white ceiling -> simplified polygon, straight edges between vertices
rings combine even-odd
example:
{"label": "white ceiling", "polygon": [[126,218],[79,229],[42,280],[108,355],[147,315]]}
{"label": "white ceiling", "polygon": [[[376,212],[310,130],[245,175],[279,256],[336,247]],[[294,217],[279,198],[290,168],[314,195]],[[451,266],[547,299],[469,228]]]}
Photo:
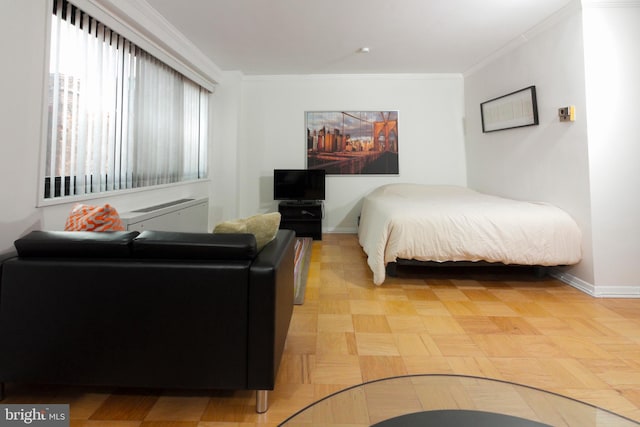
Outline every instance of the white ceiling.
{"label": "white ceiling", "polygon": [[[533,27],[567,5],[572,0],[181,0],[145,0],[191,41],[223,71],[240,71],[248,75],[383,73],[463,73],[525,33]],[[370,47],[370,54],[356,53],[360,47]]]}

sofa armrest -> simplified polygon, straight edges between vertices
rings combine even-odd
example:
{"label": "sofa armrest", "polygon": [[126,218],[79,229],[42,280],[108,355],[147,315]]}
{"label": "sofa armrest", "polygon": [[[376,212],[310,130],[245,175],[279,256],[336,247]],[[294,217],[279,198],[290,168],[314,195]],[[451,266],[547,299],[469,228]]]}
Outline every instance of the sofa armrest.
{"label": "sofa armrest", "polygon": [[17,252],[15,249],[11,249],[7,251],[0,253],[0,267],[7,260],[11,258],[14,258],[18,256]]}
{"label": "sofa armrest", "polygon": [[259,390],[273,390],[275,383],[275,378],[279,367],[290,322],[293,311],[294,289],[295,233],[291,230],[279,230],[275,239],[265,246],[259,253],[250,268],[249,293],[248,354],[248,388]]}
{"label": "sofa armrest", "polygon": [[16,249],[12,249],[5,252],[1,253],[0,254],[0,284],[1,282],[3,266],[4,262],[10,259],[18,257]]}

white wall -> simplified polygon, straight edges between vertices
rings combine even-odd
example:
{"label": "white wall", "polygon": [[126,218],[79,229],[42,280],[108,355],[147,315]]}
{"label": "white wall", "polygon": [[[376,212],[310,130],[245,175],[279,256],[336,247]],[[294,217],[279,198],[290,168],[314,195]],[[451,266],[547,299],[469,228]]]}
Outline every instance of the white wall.
{"label": "white wall", "polygon": [[584,9],[584,26],[589,149],[595,271],[595,282],[604,294],[634,293],[640,296],[640,192],[638,188],[640,181],[640,121],[637,116],[640,111],[640,56],[638,52],[640,41],[640,1],[630,2],[589,2]]}
{"label": "white wall", "polygon": [[215,224],[224,220],[238,217],[238,200],[239,186],[237,173],[239,164],[237,143],[238,137],[241,100],[242,80],[242,74],[234,72],[223,73],[220,83],[213,96],[210,105],[213,111],[213,119],[211,125],[214,141],[209,153],[210,157],[211,201],[210,224]]}
{"label": "white wall", "polygon": [[[583,261],[578,265],[568,269],[568,273],[587,283],[594,284],[589,183],[589,168],[581,11],[579,5],[572,4],[553,20],[544,24],[526,37],[528,41],[465,76],[466,138],[468,181],[470,187],[486,192],[519,199],[545,201],[561,207],[575,218],[583,232]],[[482,133],[480,103],[531,85],[536,85],[540,125],[487,133]],[[556,109],[573,104],[576,109],[576,120],[572,123],[560,123]]]}
{"label": "white wall", "polygon": [[[577,266],[558,273],[563,279],[597,296],[640,296],[640,220],[640,202],[637,186],[640,181],[640,170],[637,165],[640,154],[640,121],[636,118],[640,107],[640,57],[637,52],[640,35],[640,2],[592,1],[573,2],[552,22],[545,23],[521,46],[477,69],[465,78],[465,96],[467,120],[467,153],[469,184],[473,187],[513,197],[538,199],[554,203],[571,213],[581,226],[584,236],[584,260]],[[537,85],[540,123],[537,127],[483,134],[480,130],[479,102],[531,84]],[[576,121],[570,124],[557,122],[557,107],[576,105]]]}
{"label": "white wall", "polygon": [[[46,103],[44,84],[45,80],[46,48],[49,39],[47,29],[51,10],[47,0],[3,1],[3,10],[0,16],[0,47],[9,61],[3,66],[0,81],[0,91],[3,95],[0,111],[0,227],[0,253],[12,249],[14,240],[32,229],[62,229],[73,204],[69,203],[45,207],[37,207],[39,182],[41,176],[39,168],[43,120],[43,107]],[[89,200],[84,202],[95,204],[111,203],[120,212],[186,197],[209,197],[209,182],[201,182],[194,184],[178,185],[147,191],[142,191]]]}
{"label": "white wall", "polygon": [[[2,206],[0,210],[0,252],[12,247],[13,241],[23,230],[41,227],[43,220],[41,213],[34,209],[38,184],[37,164],[39,160],[40,120],[42,109],[43,74],[44,70],[43,57],[46,12],[42,3],[31,2],[3,2],[3,12],[0,16],[0,46],[6,58],[11,58],[11,65],[4,64],[0,81],[0,91],[3,95],[3,101],[0,105],[0,202]],[[34,22],[34,25],[25,25],[25,22]]]}
{"label": "white wall", "polygon": [[244,77],[238,151],[239,164],[239,213],[244,216],[257,212],[278,210],[273,198],[272,181],[274,168],[304,168],[306,164],[306,150],[305,111],[399,110],[399,175],[357,176],[327,176],[324,228],[324,232],[355,232],[362,197],[379,185],[390,182],[440,183],[466,185],[465,158],[463,132],[463,81],[461,75],[374,75],[340,76],[298,76]]}

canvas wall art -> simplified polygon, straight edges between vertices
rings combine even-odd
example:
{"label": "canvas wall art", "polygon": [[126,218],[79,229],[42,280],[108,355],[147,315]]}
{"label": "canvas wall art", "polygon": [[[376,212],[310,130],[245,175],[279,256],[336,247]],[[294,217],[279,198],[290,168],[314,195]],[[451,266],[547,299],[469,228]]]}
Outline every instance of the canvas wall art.
{"label": "canvas wall art", "polygon": [[398,111],[305,111],[307,169],[324,169],[327,174],[340,175],[388,174],[399,174],[398,149],[399,140],[398,133]]}

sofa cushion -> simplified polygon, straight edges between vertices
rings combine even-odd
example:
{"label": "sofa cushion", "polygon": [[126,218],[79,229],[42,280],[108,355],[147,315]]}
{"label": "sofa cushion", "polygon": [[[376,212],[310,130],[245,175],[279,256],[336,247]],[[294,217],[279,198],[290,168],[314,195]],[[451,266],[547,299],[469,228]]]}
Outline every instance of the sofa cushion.
{"label": "sofa cushion", "polygon": [[213,232],[217,234],[228,233],[249,233],[254,235],[256,239],[258,252],[267,244],[274,239],[278,231],[281,219],[281,214],[277,212],[259,214],[246,218],[227,221],[220,223],[214,228]]}
{"label": "sofa cushion", "polygon": [[144,258],[173,259],[209,260],[252,260],[258,252],[255,237],[251,234],[220,234],[154,231],[148,230],[142,232],[133,242],[133,253],[135,257]]}
{"label": "sofa cushion", "polygon": [[80,204],[76,204],[69,215],[65,224],[65,231],[124,231],[125,228],[116,209],[108,204],[101,206],[96,206]]}
{"label": "sofa cushion", "polygon": [[87,231],[33,231],[14,242],[19,257],[52,257],[57,258],[64,257],[87,258],[107,258],[128,257],[131,253],[131,242],[140,233],[136,231],[114,231],[98,233]]}

